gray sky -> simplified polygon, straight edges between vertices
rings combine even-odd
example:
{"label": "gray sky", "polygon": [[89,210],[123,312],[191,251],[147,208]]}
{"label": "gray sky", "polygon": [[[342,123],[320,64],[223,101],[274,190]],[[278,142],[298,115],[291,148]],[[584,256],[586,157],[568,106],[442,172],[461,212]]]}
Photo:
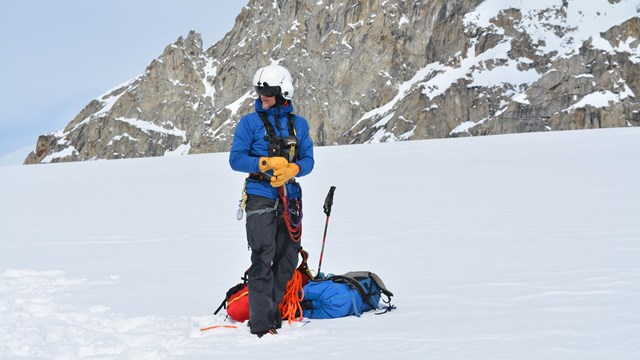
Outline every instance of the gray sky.
{"label": "gray sky", "polygon": [[166,46],[193,29],[202,35],[204,49],[210,47],[232,29],[236,17],[249,0],[113,0],[105,1],[83,0],[0,0],[0,132],[0,156],[24,146],[34,146],[39,135],[62,129],[88,102],[114,87],[142,73],[150,62],[161,54]]}

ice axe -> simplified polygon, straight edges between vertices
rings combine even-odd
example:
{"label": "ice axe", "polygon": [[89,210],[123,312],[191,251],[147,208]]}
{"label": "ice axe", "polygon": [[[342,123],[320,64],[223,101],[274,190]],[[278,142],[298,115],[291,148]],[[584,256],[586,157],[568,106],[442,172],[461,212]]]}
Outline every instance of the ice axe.
{"label": "ice axe", "polygon": [[331,186],[329,191],[325,199],[323,208],[326,215],[326,221],[324,231],[323,239],[320,256],[318,269],[316,277],[320,277],[320,272],[323,256],[326,240],[327,229],[333,201],[334,192],[336,188],[335,186]]}

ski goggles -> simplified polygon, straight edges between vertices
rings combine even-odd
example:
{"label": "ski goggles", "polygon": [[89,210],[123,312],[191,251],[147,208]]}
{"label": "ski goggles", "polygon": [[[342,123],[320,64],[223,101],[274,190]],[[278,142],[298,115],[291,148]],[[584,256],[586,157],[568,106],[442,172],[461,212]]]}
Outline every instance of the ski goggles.
{"label": "ski goggles", "polygon": [[278,86],[255,86],[254,88],[256,92],[259,96],[275,96],[281,93],[281,88]]}

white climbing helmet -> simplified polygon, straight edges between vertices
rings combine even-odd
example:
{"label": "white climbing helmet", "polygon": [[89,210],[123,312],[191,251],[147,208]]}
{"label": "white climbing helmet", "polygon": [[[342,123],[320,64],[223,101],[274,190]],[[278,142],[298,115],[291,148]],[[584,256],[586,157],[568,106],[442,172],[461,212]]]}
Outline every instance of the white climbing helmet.
{"label": "white climbing helmet", "polygon": [[280,94],[283,98],[290,100],[292,99],[294,93],[294,89],[291,76],[288,70],[282,66],[278,65],[270,65],[258,69],[253,79],[253,85],[255,90],[258,95],[272,96],[276,96]]}

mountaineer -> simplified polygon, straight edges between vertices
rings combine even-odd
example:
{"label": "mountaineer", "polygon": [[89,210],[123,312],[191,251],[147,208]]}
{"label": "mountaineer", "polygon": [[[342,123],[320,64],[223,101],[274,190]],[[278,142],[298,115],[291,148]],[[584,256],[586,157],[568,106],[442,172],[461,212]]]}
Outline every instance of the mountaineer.
{"label": "mountaineer", "polygon": [[278,308],[297,264],[301,238],[302,202],[302,190],[295,177],[308,175],[314,168],[313,145],[309,132],[309,126],[306,119],[293,113],[292,99],[294,92],[292,77],[287,69],[279,65],[270,65],[257,70],[252,84],[258,97],[255,101],[255,111],[241,118],[235,131],[230,153],[229,162],[233,170],[249,174],[245,181],[241,207],[246,213],[246,234],[251,253],[251,265],[247,273],[248,277],[250,318],[249,325],[251,333],[260,337],[268,333],[274,334],[281,325],[282,317]]}

